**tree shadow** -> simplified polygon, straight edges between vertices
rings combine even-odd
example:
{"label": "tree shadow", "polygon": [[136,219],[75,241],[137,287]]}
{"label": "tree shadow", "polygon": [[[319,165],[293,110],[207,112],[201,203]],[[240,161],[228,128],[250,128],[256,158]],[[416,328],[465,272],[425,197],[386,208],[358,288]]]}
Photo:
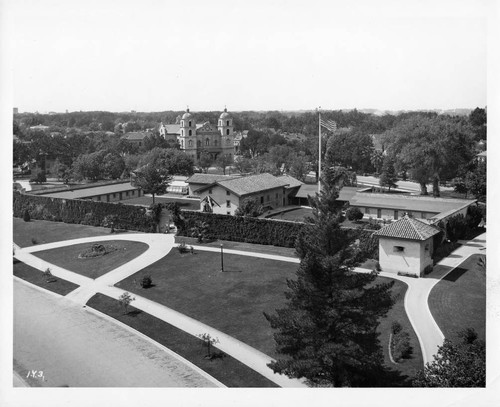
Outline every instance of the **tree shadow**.
{"label": "tree shadow", "polygon": [[126,314],[128,316],[135,317],[142,313],[144,311],[136,309],[131,311]]}
{"label": "tree shadow", "polygon": [[452,282],[456,282],[460,277],[468,271],[467,269],[463,268],[455,268],[453,271],[446,275],[443,279],[444,280]]}

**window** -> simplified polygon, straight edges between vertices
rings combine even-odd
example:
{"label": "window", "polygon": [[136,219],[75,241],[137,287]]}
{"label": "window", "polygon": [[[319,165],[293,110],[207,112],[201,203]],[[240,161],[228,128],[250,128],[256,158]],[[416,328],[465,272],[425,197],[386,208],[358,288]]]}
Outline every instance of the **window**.
{"label": "window", "polygon": [[117,197],[116,196],[115,192],[114,194],[113,192],[113,198]]}
{"label": "window", "polygon": [[262,195],[260,198],[260,203],[263,204],[264,202],[264,198]]}
{"label": "window", "polygon": [[267,195],[267,202],[271,201],[270,200],[270,195]]}
{"label": "window", "polygon": [[394,220],[397,220],[398,218],[398,214],[399,214],[397,210],[395,210],[394,213]]}
{"label": "window", "polygon": [[228,128],[226,131],[226,135],[229,135],[230,134],[230,130]]}
{"label": "window", "polygon": [[192,139],[191,141],[190,139],[188,142],[189,147],[192,147],[193,143]]}
{"label": "window", "polygon": [[377,218],[381,218],[382,216],[381,209],[377,209]]}
{"label": "window", "polygon": [[230,191],[226,191],[226,195],[229,196],[230,196]]}
{"label": "window", "polygon": [[365,214],[370,214],[370,208],[366,207],[365,210]]}
{"label": "window", "polygon": [[97,201],[101,201],[101,197],[99,196],[97,196]]}
{"label": "window", "polygon": [[189,132],[189,136],[192,136],[192,131],[190,128]]}
{"label": "window", "polygon": [[129,196],[129,191],[126,191],[126,196]]}
{"label": "window", "polygon": [[184,136],[184,131],[185,130],[181,129],[181,136]]}
{"label": "window", "polygon": [[192,123],[190,120],[188,126],[191,127]]}
{"label": "window", "polygon": [[429,251],[429,244],[426,244],[425,247],[425,251]]}
{"label": "window", "polygon": [[209,189],[209,194],[212,194],[212,189]]}
{"label": "window", "polygon": [[428,218],[427,217],[427,214],[424,212],[421,213],[421,218],[424,219]]}
{"label": "window", "polygon": [[275,195],[275,199],[278,200],[278,198],[279,194],[277,192]]}
{"label": "window", "polygon": [[226,144],[230,144],[231,142],[231,141],[228,137],[226,140]]}
{"label": "window", "polygon": [[394,246],[393,250],[394,252],[403,253],[404,251],[404,247],[402,246]]}
{"label": "window", "polygon": [[231,201],[229,200],[226,201],[226,205],[229,209],[231,206]]}
{"label": "window", "polygon": [[230,121],[228,119],[226,122],[227,127],[228,126],[230,125]]}
{"label": "window", "polygon": [[201,140],[198,140],[197,143],[197,147],[201,147]]}
{"label": "window", "polygon": [[210,140],[207,138],[205,142],[205,145],[208,146],[210,145]]}
{"label": "window", "polygon": [[184,127],[184,122],[182,119],[181,123],[181,127]]}
{"label": "window", "polygon": [[217,146],[218,143],[217,140],[214,140],[214,146]]}
{"label": "window", "polygon": [[219,126],[222,126],[222,120],[219,120]]}
{"label": "window", "polygon": [[226,212],[227,215],[231,215],[231,212],[229,211]]}

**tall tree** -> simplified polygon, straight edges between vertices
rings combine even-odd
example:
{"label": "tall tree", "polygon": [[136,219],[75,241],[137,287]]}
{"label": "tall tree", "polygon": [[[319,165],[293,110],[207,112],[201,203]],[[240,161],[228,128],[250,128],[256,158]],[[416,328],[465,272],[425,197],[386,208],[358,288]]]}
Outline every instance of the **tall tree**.
{"label": "tall tree", "polygon": [[341,214],[335,203],[339,188],[323,181],[324,189],[309,201],[314,210],[312,222],[298,238],[296,248],[301,260],[296,279],[286,281],[289,289],[286,293],[287,305],[272,315],[265,314],[272,327],[278,331],[274,335],[280,357],[269,365],[274,371],[298,378],[304,377],[313,385],[342,386],[375,386],[381,377],[383,358],[376,330],[379,318],[385,315],[392,305],[390,290],[391,284],[375,284],[376,275],[355,273],[352,268],[356,264],[352,240],[347,232],[339,227]]}
{"label": "tall tree", "polygon": [[380,176],[379,182],[380,186],[384,187],[388,187],[389,191],[393,188],[397,187],[397,175],[394,166],[394,162],[391,156],[386,156],[383,163],[382,172]]}
{"label": "tall tree", "polygon": [[213,163],[213,160],[209,153],[203,150],[202,152],[201,150],[200,156],[198,160],[198,164],[199,166],[205,174],[209,171],[208,170]]}
{"label": "tall tree", "polygon": [[152,162],[135,171],[134,184],[143,190],[145,194],[151,194],[153,199],[153,206],[155,203],[155,195],[165,194],[168,183],[172,177],[165,168],[160,167],[156,167]]}
{"label": "tall tree", "polygon": [[222,154],[219,154],[215,162],[215,165],[222,170],[224,175],[226,175],[226,169],[231,165],[233,161],[230,155],[225,154],[221,153]]}

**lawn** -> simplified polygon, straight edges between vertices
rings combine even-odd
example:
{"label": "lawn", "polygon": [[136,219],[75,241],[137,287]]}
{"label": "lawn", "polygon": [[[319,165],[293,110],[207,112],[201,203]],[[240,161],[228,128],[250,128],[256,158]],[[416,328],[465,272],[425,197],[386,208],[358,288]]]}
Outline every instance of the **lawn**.
{"label": "lawn", "polygon": [[87,237],[110,235],[110,228],[97,227],[75,224],[68,224],[61,222],[55,222],[40,220],[33,220],[26,222],[19,218],[13,218],[13,241],[21,247],[34,246],[32,239],[36,239],[36,244],[41,244],[59,241]]}
{"label": "lawn", "polygon": [[47,282],[47,278],[43,274],[43,272],[26,264],[21,262],[18,262],[13,264],[13,274],[18,277],[31,283],[53,292],[57,293],[61,295],[66,295],[70,292],[79,287],[78,285],[55,276],[56,281],[51,282]]}
{"label": "lawn", "polygon": [[[224,254],[224,273],[220,273],[220,254],[200,251],[195,254],[181,254],[174,250],[162,259],[143,270],[116,284],[116,286],[165,305],[230,335],[274,358],[277,358],[273,333],[262,312],[273,313],[275,309],[283,307],[287,302],[283,294],[287,289],[286,278],[295,279],[296,264],[236,255]],[[410,376],[423,367],[423,361],[418,341],[404,310],[404,295],[407,285],[396,280],[392,292],[397,301],[386,318],[382,319],[379,328],[381,344],[384,350],[385,361],[387,366],[396,370],[403,376]],[[390,327],[393,321],[398,321],[410,335],[413,352],[412,358],[395,365],[390,362],[387,349],[389,339]],[[146,274],[151,275],[154,287],[146,289],[134,284],[134,280]],[[380,282],[388,282],[386,278],[379,277]]]}
{"label": "lawn", "polygon": [[[380,334],[379,338],[383,350],[385,365],[395,370],[401,374],[402,381],[400,385],[410,386],[409,381],[415,374],[419,370],[423,369],[424,364],[420,346],[418,339],[407,316],[404,306],[404,297],[408,286],[403,282],[382,277],[378,277],[376,283],[386,283],[394,280],[394,285],[392,289],[392,295],[395,300],[395,304],[385,318],[380,319],[380,324],[377,330]],[[410,337],[410,344],[412,348],[412,353],[410,359],[402,359],[396,365],[390,361],[388,349],[392,321],[398,321],[405,331],[409,333]]]}
{"label": "lawn", "polygon": [[[167,256],[128,278],[116,284],[116,286],[158,302],[196,319],[232,336],[265,353],[270,356],[275,356],[273,333],[262,312],[273,313],[275,309],[283,307],[285,303],[284,292],[287,288],[285,279],[294,277],[297,264],[244,256],[224,254],[224,274],[221,270],[220,254],[200,251],[195,254],[181,254],[176,250],[172,250]],[[146,274],[151,275],[155,287],[144,289],[134,284],[134,279],[138,279]]]}
{"label": "lawn", "polygon": [[147,250],[149,246],[141,242],[116,240],[111,240],[104,242],[97,242],[106,245],[113,245],[117,250],[99,257],[85,258],[78,258],[79,255],[91,247],[93,243],[86,243],[67,246],[59,248],[46,250],[32,253],[33,255],[58,266],[93,279],[97,278],[118,267],[132,260]]}
{"label": "lawn", "polygon": [[479,259],[480,255],[473,255],[460,264],[460,265],[434,286],[429,296],[429,308],[438,325],[447,339],[453,340],[457,338],[457,331],[469,327],[475,329],[480,339],[485,339],[486,321],[486,280],[485,271],[477,264]]}
{"label": "lawn", "polygon": [[[88,301],[87,305],[96,309],[128,325],[170,349],[191,362],[228,387],[280,387],[245,365],[228,355],[210,360],[205,358],[206,351],[201,340],[149,314],[130,306],[127,314],[124,314],[123,309],[118,301],[101,294],[96,294]],[[222,353],[215,347],[212,352],[220,354]]]}

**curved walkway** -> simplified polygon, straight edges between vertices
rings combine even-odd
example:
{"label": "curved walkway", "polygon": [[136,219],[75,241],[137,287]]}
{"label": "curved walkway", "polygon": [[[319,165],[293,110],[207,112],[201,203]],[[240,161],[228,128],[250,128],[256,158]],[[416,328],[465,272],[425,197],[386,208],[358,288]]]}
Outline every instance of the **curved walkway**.
{"label": "curved walkway", "polygon": [[[15,257],[27,264],[40,270],[50,268],[53,275],[81,285],[77,289],[67,295],[66,298],[83,306],[97,292],[104,294],[116,299],[126,291],[113,286],[118,282],[144,268],[167,255],[174,245],[174,234],[145,234],[140,233],[136,234],[102,236],[76,239],[23,248],[16,247]],[[76,244],[119,239],[126,240],[139,241],[147,244],[151,247],[138,257],[127,263],[94,280],[54,265],[31,254],[39,251],[67,246]],[[282,387],[307,387],[302,380],[288,378],[287,376],[274,373],[267,365],[273,359],[265,354],[226,334],[176,311],[140,296],[134,294],[135,299],[133,306],[158,318],[184,331],[196,336],[200,334],[207,333],[220,340],[216,347],[250,367],[265,377]],[[263,257],[263,255],[253,252],[253,256]],[[276,256],[283,260],[287,258]]]}
{"label": "curved walkway", "polygon": [[[150,249],[135,259],[95,280],[90,279],[52,265],[32,255],[33,252],[80,243],[110,240],[116,240],[118,236],[103,236],[58,242],[16,250],[16,258],[40,270],[50,267],[53,274],[82,286],[66,297],[84,305],[97,291],[116,299],[125,291],[113,286],[118,282],[163,257],[174,247],[174,234],[128,234],[119,237],[123,240],[137,240],[150,245]],[[471,255],[476,253],[485,254],[485,233],[463,245],[436,265],[433,272],[424,278],[415,278],[400,276],[392,273],[380,272],[380,276],[404,281],[408,286],[404,301],[405,309],[421,346],[424,363],[431,362],[444,340],[444,336],[431,314],[428,304],[428,297],[435,284]],[[266,365],[273,359],[253,348],[215,329],[167,307],[139,296],[135,295],[134,306],[191,334],[209,333],[212,337],[218,337],[220,341],[218,348],[242,362],[282,387],[306,387],[302,381],[273,373]],[[297,258],[229,249],[225,249],[224,253],[278,260],[297,264],[301,261]],[[194,245],[194,250],[220,252],[219,248]],[[355,272],[370,272],[370,270],[356,267]]]}

